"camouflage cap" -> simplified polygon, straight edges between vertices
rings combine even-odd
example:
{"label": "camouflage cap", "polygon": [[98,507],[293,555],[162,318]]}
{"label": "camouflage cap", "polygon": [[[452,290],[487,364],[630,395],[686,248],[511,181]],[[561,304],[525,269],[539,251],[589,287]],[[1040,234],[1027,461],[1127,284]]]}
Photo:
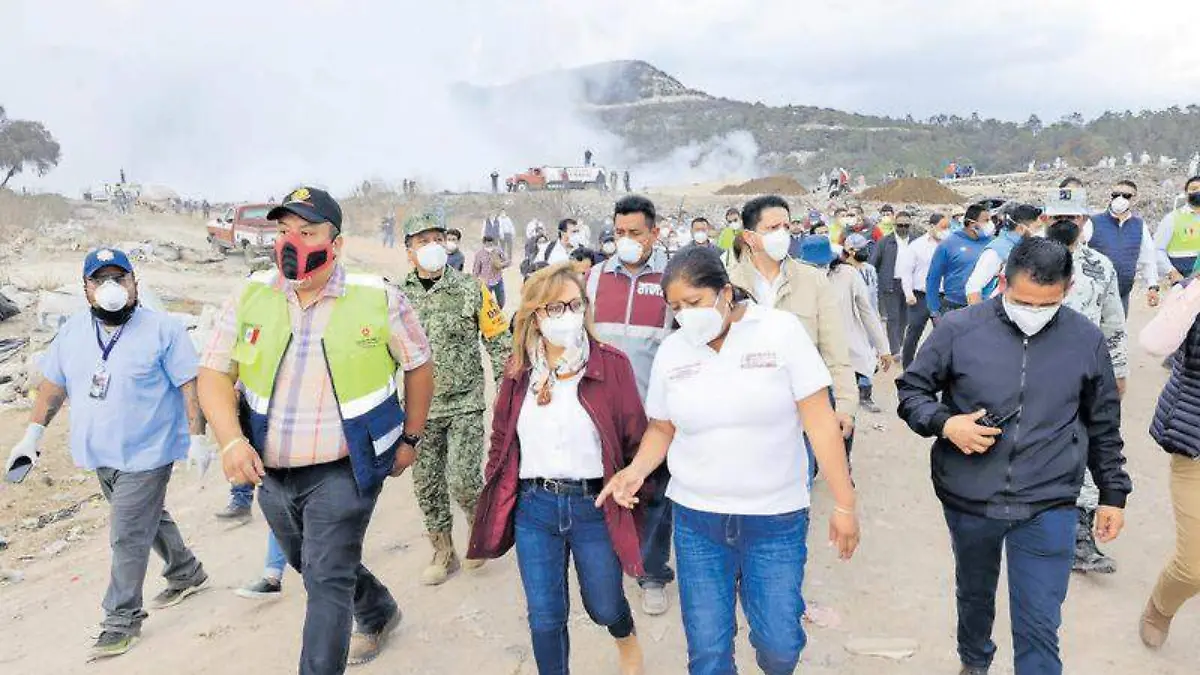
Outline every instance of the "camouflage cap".
{"label": "camouflage cap", "polygon": [[431,230],[437,230],[445,232],[446,228],[442,225],[434,214],[425,213],[410,216],[405,220],[404,227],[404,236],[407,237]]}

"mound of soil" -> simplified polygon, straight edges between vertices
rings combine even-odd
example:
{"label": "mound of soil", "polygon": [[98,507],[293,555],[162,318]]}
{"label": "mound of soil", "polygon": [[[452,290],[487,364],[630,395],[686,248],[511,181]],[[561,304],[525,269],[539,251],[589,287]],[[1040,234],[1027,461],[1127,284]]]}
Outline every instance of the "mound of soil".
{"label": "mound of soil", "polygon": [[965,202],[966,198],[932,178],[901,178],[867,189],[857,195],[863,201],[896,202],[910,204],[960,204]]}
{"label": "mound of soil", "polygon": [[796,196],[808,194],[808,190],[801,184],[790,176],[772,176],[750,180],[742,184],[725,186],[716,192],[717,195],[759,195],[768,194]]}

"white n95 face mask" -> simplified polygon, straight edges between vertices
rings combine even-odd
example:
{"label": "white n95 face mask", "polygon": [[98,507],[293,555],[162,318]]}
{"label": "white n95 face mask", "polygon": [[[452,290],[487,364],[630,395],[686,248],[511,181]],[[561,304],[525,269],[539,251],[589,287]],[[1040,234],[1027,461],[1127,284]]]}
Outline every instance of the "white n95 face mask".
{"label": "white n95 face mask", "polygon": [[98,306],[102,309],[109,312],[116,312],[125,308],[129,301],[129,294],[126,288],[111,280],[103,282],[100,287],[96,289],[94,296]]}
{"label": "white n95 face mask", "polygon": [[1056,305],[1044,307],[1028,307],[1011,303],[1006,296],[1003,300],[1003,306],[1008,316],[1027,337],[1032,337],[1041,331],[1055,316],[1060,309],[1060,305]]}
{"label": "white n95 face mask", "polygon": [[694,232],[692,237],[694,242],[699,245],[702,245],[707,243],[709,239],[708,231],[698,231]]}
{"label": "white n95 face mask", "polygon": [[444,269],[448,260],[448,252],[444,245],[436,242],[431,242],[417,249],[416,254],[417,264],[424,270],[428,272],[438,272]]}
{"label": "white n95 face mask", "polygon": [[775,261],[782,261],[788,254],[791,242],[791,235],[786,229],[779,229],[761,237],[764,249],[768,256]]}
{"label": "white n95 face mask", "polygon": [[620,262],[628,264],[634,264],[640,261],[644,253],[644,249],[641,243],[627,237],[622,237],[616,241],[616,253]]}
{"label": "white n95 face mask", "polygon": [[718,337],[724,329],[725,318],[716,307],[700,307],[698,308],[685,308],[676,313],[676,319],[680,325],[680,331],[688,342],[697,347],[706,345]]}
{"label": "white n95 face mask", "polygon": [[584,316],[582,312],[575,312],[567,310],[560,317],[544,317],[540,319],[538,327],[541,334],[550,344],[567,349],[571,349],[579,346],[582,342],[583,336]]}

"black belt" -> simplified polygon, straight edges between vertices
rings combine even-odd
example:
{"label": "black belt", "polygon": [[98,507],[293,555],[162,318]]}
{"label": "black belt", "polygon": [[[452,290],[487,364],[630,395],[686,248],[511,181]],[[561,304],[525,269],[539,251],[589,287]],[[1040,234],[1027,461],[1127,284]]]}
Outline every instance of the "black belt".
{"label": "black belt", "polygon": [[533,478],[521,480],[522,485],[530,485],[558,495],[582,495],[597,496],[603,488],[604,483],[603,479],[555,479]]}

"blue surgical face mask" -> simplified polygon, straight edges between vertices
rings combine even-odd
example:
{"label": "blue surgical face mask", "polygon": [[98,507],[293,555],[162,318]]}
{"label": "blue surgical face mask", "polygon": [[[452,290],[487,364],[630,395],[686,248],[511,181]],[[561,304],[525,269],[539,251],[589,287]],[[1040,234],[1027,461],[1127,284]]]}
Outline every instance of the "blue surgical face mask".
{"label": "blue surgical face mask", "polygon": [[950,225],[950,232],[958,232],[964,228],[963,222],[958,219],[952,219]]}

